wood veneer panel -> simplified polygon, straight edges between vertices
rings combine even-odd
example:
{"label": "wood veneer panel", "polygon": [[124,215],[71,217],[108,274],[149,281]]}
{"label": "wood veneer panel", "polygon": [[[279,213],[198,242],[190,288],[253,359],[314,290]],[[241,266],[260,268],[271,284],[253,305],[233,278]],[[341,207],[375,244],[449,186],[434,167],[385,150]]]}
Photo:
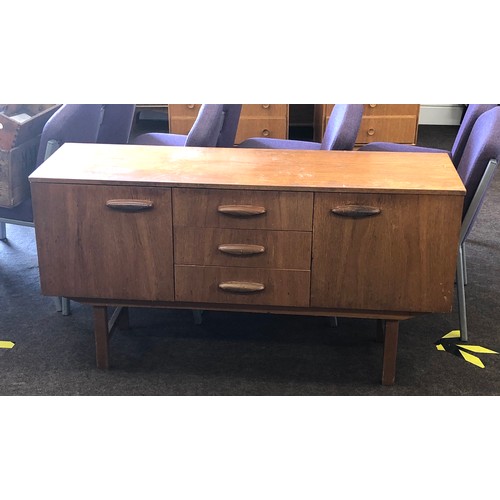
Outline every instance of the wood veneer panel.
{"label": "wood veneer panel", "polygon": [[[208,265],[236,267],[253,267],[287,269],[298,269],[309,270],[311,258],[311,233],[294,231],[269,231],[226,229],[209,229],[186,227],[175,227],[174,250],[176,264],[185,264]],[[218,248],[224,244],[232,244],[255,245],[263,248],[262,253],[233,255],[225,253]]]}
{"label": "wood veneer panel", "polygon": [[[60,184],[37,184],[32,187],[42,291],[47,295],[60,295],[70,297],[103,298],[138,300],[173,300],[173,271],[171,213],[171,193],[169,189],[113,186],[91,186]],[[111,199],[146,199],[153,202],[153,209],[137,213],[121,212],[106,207],[106,202]]]}
{"label": "wood veneer panel", "polygon": [[[240,268],[189,266],[175,265],[175,297],[177,301],[186,302],[201,302],[256,305],[275,305],[295,307],[307,307],[309,303],[310,275],[309,271],[272,270],[256,268]],[[221,290],[218,284],[227,282],[241,282],[258,283],[263,285],[263,290],[253,293],[237,293]]]}
{"label": "wood veneer panel", "polygon": [[[175,226],[184,226],[210,228],[268,229],[310,231],[312,227],[312,220],[313,198],[312,193],[300,193],[271,191],[241,190],[193,189],[173,189],[173,217]],[[262,207],[266,212],[253,216],[240,217],[224,214],[219,211],[220,206],[244,206]]]}
{"label": "wood veneer panel", "polygon": [[[462,202],[461,198],[422,195],[416,196],[392,195],[326,194],[316,194],[313,236],[313,259],[311,283],[311,306],[336,308],[418,312],[450,312],[453,303],[454,277]],[[381,214],[359,220],[335,216],[331,212],[332,208],[348,204],[357,204],[381,207]]]}

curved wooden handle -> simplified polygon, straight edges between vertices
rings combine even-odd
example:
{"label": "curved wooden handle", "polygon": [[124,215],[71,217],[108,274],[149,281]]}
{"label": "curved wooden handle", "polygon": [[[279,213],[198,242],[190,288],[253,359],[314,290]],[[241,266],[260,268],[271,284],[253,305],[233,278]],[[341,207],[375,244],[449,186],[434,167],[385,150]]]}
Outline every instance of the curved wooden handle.
{"label": "curved wooden handle", "polygon": [[261,245],[245,244],[222,244],[218,246],[218,250],[224,253],[234,255],[251,255],[260,254],[265,251],[265,247]]}
{"label": "curved wooden handle", "polygon": [[260,283],[251,282],[233,281],[225,282],[219,283],[219,288],[225,291],[233,293],[253,293],[263,291],[265,288],[264,284]]}
{"label": "curved wooden handle", "polygon": [[377,215],[381,213],[381,209],[377,207],[358,205],[344,205],[332,209],[331,212],[335,215],[343,217],[353,218],[355,219],[368,217]]}
{"label": "curved wooden handle", "polygon": [[136,212],[141,211],[148,210],[153,208],[153,202],[149,200],[143,200],[121,199],[113,199],[107,201],[106,204],[107,207],[115,210],[127,212]]}
{"label": "curved wooden handle", "polygon": [[250,205],[220,205],[217,209],[218,212],[227,215],[238,217],[248,217],[260,215],[266,213],[265,207]]}

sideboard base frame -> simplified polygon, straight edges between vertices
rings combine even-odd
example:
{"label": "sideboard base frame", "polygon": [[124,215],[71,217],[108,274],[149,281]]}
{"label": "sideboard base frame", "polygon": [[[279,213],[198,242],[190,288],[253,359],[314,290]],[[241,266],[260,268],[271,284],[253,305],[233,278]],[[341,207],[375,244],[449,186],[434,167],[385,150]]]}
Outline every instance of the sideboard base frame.
{"label": "sideboard base frame", "polygon": [[[91,305],[93,310],[95,343],[96,347],[96,364],[99,369],[110,369],[109,342],[112,335],[118,328],[124,330],[129,328],[129,307],[147,307],[204,310],[235,310],[241,312],[250,312],[301,315],[314,316],[361,318],[377,320],[375,333],[377,340],[383,341],[383,354],[381,383],[386,386],[393,385],[395,381],[399,324],[403,320],[410,319],[412,315],[402,315],[385,312],[373,312],[318,310],[305,309],[301,310],[290,310],[281,308],[233,307],[226,307],[222,308],[216,307],[212,304],[183,304],[175,303],[149,304],[145,305],[136,303],[132,304],[101,303],[89,302],[84,299],[73,299]],[[110,316],[108,307],[116,307]]]}

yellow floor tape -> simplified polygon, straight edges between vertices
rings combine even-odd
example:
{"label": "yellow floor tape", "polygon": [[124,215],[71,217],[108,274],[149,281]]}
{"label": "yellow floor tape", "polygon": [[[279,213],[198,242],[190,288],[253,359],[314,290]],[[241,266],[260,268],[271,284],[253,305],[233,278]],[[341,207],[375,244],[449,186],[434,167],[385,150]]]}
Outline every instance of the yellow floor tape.
{"label": "yellow floor tape", "polygon": [[0,348],[9,349],[13,348],[15,344],[14,342],[8,341],[0,341]]}
{"label": "yellow floor tape", "polygon": [[444,336],[435,343],[437,350],[448,352],[457,356],[472,364],[481,368],[485,368],[485,366],[479,357],[471,353],[486,354],[499,354],[499,353],[490,349],[481,346],[458,343],[452,339],[457,339],[460,341],[460,330],[453,330]]}

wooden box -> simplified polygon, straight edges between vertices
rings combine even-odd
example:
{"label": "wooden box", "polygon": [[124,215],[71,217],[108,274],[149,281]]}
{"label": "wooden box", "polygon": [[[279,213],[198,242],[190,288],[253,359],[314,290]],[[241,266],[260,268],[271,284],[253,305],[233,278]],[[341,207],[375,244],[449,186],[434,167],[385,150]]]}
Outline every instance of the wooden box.
{"label": "wooden box", "polygon": [[29,197],[30,191],[28,176],[35,168],[41,134],[44,126],[48,120],[60,106],[52,104],[0,104],[0,207],[11,208],[16,206]]}
{"label": "wooden box", "polygon": [[45,124],[60,105],[48,104],[0,104],[0,150],[9,150],[41,134]]}
{"label": "wooden box", "polygon": [[19,146],[8,150],[4,150],[0,149],[0,207],[11,208],[16,206],[29,197],[30,189],[28,178],[29,174],[35,169],[39,145],[41,136],[39,134],[37,137],[25,142]]}

